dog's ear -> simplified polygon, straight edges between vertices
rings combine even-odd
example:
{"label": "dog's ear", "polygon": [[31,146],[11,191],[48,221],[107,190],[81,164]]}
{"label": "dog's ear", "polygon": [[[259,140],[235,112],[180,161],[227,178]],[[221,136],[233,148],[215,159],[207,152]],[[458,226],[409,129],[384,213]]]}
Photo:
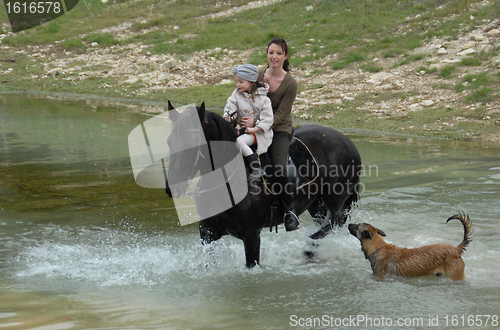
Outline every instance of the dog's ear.
{"label": "dog's ear", "polygon": [[366,230],[364,230],[361,234],[361,238],[364,239],[364,238],[371,239],[372,239],[372,233],[370,231]]}
{"label": "dog's ear", "polygon": [[377,230],[379,235],[383,237],[386,237],[386,235],[382,230],[378,229]]}

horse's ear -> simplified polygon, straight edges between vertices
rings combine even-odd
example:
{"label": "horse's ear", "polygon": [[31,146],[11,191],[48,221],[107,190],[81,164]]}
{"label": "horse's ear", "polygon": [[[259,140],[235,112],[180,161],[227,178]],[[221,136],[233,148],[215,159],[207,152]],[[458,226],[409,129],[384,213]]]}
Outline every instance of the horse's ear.
{"label": "horse's ear", "polygon": [[204,122],[205,120],[205,103],[203,102],[200,106],[199,108],[198,106],[198,112],[200,120],[200,122]]}
{"label": "horse's ear", "polygon": [[169,119],[171,119],[173,123],[174,122],[175,122],[180,115],[180,113],[174,108],[170,102],[169,100],[168,102],[168,109]]}

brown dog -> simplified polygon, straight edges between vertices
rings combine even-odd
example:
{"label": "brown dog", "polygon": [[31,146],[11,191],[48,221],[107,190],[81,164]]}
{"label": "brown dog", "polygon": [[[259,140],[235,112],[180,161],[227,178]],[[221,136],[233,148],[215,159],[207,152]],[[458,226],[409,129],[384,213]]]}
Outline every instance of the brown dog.
{"label": "brown dog", "polygon": [[382,237],[386,236],[384,232],[366,223],[356,224],[349,224],[348,228],[350,233],[359,239],[366,259],[370,261],[374,276],[381,278],[388,274],[409,277],[424,276],[432,274],[439,276],[445,276],[453,280],[460,281],[465,280],[464,270],[465,264],[460,256],[465,250],[466,246],[472,241],[471,236],[473,231],[471,222],[468,216],[460,213],[451,217],[447,220],[458,219],[463,224],[464,230],[464,237],[462,242],[456,247],[448,244],[439,244],[431,245],[410,249],[398,247],[394,245],[386,243]]}

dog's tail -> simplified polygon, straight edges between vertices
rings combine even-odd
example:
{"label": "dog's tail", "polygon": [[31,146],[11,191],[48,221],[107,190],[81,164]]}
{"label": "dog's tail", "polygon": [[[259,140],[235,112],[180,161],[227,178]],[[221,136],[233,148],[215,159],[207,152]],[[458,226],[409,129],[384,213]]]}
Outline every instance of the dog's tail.
{"label": "dog's tail", "polygon": [[473,229],[471,221],[468,215],[461,213],[459,213],[447,219],[446,223],[452,219],[456,219],[460,221],[463,225],[464,229],[464,237],[462,242],[457,246],[460,250],[460,254],[461,254],[465,251],[467,246],[472,240],[472,235]]}

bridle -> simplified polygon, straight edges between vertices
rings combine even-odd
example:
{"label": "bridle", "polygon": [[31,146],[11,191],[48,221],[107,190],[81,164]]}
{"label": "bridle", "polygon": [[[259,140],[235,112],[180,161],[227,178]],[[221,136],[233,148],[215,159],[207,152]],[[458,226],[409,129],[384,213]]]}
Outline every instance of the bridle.
{"label": "bridle", "polygon": [[[238,167],[234,166],[233,165],[231,173],[226,173],[224,167],[225,176],[225,180],[219,184],[202,190],[197,186],[194,192],[187,192],[192,185],[193,179],[200,168],[200,162],[210,162],[210,171],[215,171],[220,168],[214,168],[214,162],[212,148],[217,148],[216,144],[219,142],[224,143],[231,143],[227,141],[222,141],[214,140],[216,141],[207,140],[202,141],[201,136],[205,136],[200,134],[198,129],[189,128],[191,129],[186,129],[187,132],[192,131],[192,134],[188,134],[187,136],[196,138],[186,143],[182,140],[175,142],[180,144],[178,153],[176,152],[178,158],[174,161],[173,168],[179,170],[182,166],[181,162],[182,160],[179,156],[180,153],[185,152],[189,149],[197,149],[192,151],[195,155],[194,161],[191,163],[190,170],[187,176],[187,185],[184,194],[188,196],[192,195],[196,195],[209,192],[227,184],[232,179],[235,177]],[[207,173],[202,173],[201,176],[202,176]],[[194,147],[187,148],[192,145]],[[209,155],[205,155],[207,151]],[[182,130],[182,127],[177,128]]]}

